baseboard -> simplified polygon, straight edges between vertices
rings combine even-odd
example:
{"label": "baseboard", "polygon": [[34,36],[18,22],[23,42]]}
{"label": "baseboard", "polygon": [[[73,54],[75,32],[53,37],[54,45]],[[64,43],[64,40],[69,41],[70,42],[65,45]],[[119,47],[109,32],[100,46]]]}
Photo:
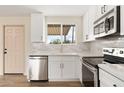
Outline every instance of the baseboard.
{"label": "baseboard", "polygon": [[77,78],[75,79],[49,79],[49,81],[81,81]]}
{"label": "baseboard", "polygon": [[23,73],[4,73],[4,75],[23,75]]}

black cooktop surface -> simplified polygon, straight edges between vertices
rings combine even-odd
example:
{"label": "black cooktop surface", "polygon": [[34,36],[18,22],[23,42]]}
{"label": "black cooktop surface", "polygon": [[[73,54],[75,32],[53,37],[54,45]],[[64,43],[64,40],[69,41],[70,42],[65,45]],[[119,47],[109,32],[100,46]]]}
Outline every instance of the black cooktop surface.
{"label": "black cooktop surface", "polygon": [[102,56],[97,56],[99,57],[85,57],[81,58],[83,59],[83,62],[87,63],[95,67],[97,67],[97,65],[102,63],[104,59]]}

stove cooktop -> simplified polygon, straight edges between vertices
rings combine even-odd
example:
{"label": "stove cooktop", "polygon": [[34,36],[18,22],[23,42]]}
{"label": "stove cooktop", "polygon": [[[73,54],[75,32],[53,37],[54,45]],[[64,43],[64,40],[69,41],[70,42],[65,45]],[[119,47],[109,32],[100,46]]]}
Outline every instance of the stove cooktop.
{"label": "stove cooktop", "polygon": [[101,57],[84,57],[82,58],[83,60],[84,61],[91,65],[95,67],[97,67],[97,65],[102,63],[104,59],[103,56],[99,56]]}

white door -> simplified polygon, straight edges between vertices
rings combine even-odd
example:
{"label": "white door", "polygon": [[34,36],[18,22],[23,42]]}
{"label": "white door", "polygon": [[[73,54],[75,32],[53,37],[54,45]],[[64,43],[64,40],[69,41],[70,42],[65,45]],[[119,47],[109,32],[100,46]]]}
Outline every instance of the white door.
{"label": "white door", "polygon": [[5,63],[4,67],[5,65],[4,69],[5,67],[4,71],[5,69],[4,73],[24,73],[24,26],[16,26],[12,25],[14,26],[5,26],[4,32],[5,34],[5,49],[4,51],[8,53],[5,53]]}

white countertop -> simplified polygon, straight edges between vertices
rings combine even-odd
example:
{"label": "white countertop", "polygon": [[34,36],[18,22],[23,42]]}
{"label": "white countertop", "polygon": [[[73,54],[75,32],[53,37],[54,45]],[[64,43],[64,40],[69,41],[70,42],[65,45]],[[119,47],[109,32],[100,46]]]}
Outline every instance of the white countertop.
{"label": "white countertop", "polygon": [[56,55],[77,55],[77,53],[60,53],[48,52],[44,52],[40,53],[32,53],[29,55],[49,55],[47,56]]}
{"label": "white countertop", "polygon": [[98,66],[105,71],[110,73],[116,77],[124,81],[124,64],[99,64]]}
{"label": "white countertop", "polygon": [[63,55],[68,56],[78,56],[82,57],[91,56],[97,56],[89,53],[90,52],[77,53],[69,53],[61,52],[63,53],[59,52],[37,52],[35,53],[31,53],[28,55],[41,55],[54,56],[63,56],[61,55],[65,56]]}

